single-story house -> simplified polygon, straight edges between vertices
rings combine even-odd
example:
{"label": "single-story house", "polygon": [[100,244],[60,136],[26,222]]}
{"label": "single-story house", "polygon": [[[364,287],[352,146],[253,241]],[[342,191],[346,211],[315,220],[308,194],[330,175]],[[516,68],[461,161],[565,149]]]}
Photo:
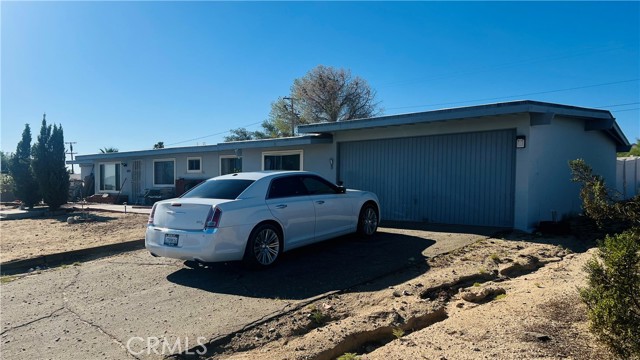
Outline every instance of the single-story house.
{"label": "single-story house", "polygon": [[533,101],[509,102],[378,117],[333,123],[323,123],[298,126],[299,137],[222,143],[215,145],[182,147],[77,156],[73,163],[80,165],[83,178],[94,173],[96,193],[121,193],[127,195],[130,203],[136,202],[148,189],[169,189],[180,193],[200,180],[232,172],[287,169],[312,171],[350,188],[374,191],[380,198],[383,219],[392,220],[508,227],[530,231],[541,221],[552,221],[580,212],[579,185],[570,182],[569,160],[582,158],[613,187],[616,182],[616,152],[626,150],[631,146],[609,111]]}

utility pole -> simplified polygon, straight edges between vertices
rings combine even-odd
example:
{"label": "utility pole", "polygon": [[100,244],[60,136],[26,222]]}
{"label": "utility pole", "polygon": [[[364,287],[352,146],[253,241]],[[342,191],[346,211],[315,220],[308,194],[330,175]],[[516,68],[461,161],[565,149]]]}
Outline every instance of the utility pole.
{"label": "utility pole", "polygon": [[[73,162],[74,159],[73,158],[74,154],[78,154],[73,151],[73,144],[75,144],[78,142],[65,142],[65,144],[68,144],[70,149],[69,152],[65,152],[65,154],[70,154],[71,160]],[[74,169],[74,164],[72,163],[72,174],[75,174]]]}
{"label": "utility pole", "polygon": [[292,124],[291,123],[292,136],[295,136],[295,120],[296,116],[294,110],[294,98],[290,97],[283,97],[284,100],[290,100],[291,104],[291,110],[292,116],[291,120]]}

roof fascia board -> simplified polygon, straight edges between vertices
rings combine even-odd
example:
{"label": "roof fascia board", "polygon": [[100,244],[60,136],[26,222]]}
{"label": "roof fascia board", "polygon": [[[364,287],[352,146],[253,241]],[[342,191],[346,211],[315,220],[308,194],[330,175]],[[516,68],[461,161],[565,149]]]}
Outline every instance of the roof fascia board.
{"label": "roof fascia board", "polygon": [[495,116],[520,113],[551,113],[568,117],[606,119],[612,118],[611,114],[605,110],[590,109],[530,101],[516,101],[518,102],[502,103],[431,111],[418,113],[384,116],[375,118],[363,119],[340,122],[303,125],[298,128],[300,133],[318,133],[351,130],[380,127],[405,125],[419,123],[423,123],[489,116]]}
{"label": "roof fascia board", "polygon": [[218,151],[218,145],[208,145],[206,146],[185,147],[175,148],[169,148],[145,150],[137,151],[96,154],[75,156],[77,161],[99,160],[112,160],[124,158],[141,157],[160,155],[169,155],[200,152]]}
{"label": "roof fascia board", "polygon": [[108,153],[76,156],[73,162],[66,162],[69,164],[79,164],[102,160],[107,161],[116,161],[138,157],[163,156],[192,153],[212,152],[250,148],[258,148],[292,146],[328,143],[332,143],[334,138],[330,135],[305,135],[305,136],[285,138],[268,139],[221,143],[214,145],[173,148],[156,149],[139,151]]}
{"label": "roof fascia board", "polygon": [[615,122],[613,118],[609,119],[596,119],[589,121],[585,121],[585,131],[603,130],[607,130],[612,129]]}
{"label": "roof fascia board", "polygon": [[236,142],[222,143],[218,144],[218,148],[220,151],[241,149],[274,147],[295,146],[329,143],[333,143],[333,136],[329,134],[325,134],[321,135],[307,135],[298,137],[278,138],[273,139],[253,140]]}
{"label": "roof fascia board", "polygon": [[429,112],[416,113],[387,116],[375,118],[328,123],[305,125],[299,127],[299,132],[304,133],[328,132],[381,127],[406,125],[418,123],[426,123],[459,119],[499,115],[522,112],[526,112],[526,106],[518,106],[518,110],[513,109],[499,108],[490,108],[482,109],[468,108],[440,110]]}

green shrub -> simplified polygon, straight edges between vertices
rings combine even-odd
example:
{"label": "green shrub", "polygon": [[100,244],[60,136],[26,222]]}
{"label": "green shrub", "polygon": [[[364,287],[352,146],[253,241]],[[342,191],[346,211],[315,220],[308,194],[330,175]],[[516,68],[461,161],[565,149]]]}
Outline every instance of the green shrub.
{"label": "green shrub", "polygon": [[582,184],[580,195],[584,212],[586,216],[596,221],[597,225],[605,230],[612,232],[620,232],[635,226],[640,226],[640,194],[629,200],[619,201],[618,194],[608,189],[602,177],[598,175],[594,175],[590,166],[587,165],[584,160],[579,159],[568,162],[572,173],[572,181],[577,182]]}
{"label": "green shrub", "polygon": [[400,339],[403,335],[404,337],[405,333],[403,329],[399,328],[395,328],[392,330],[392,334],[396,339]]}
{"label": "green shrub", "polygon": [[309,317],[311,319],[312,323],[316,325],[317,326],[321,326],[325,324],[327,320],[327,315],[326,315],[319,309],[314,306],[311,310]]}
{"label": "green shrub", "polygon": [[626,231],[621,234],[606,237],[600,245],[597,255],[586,264],[585,269],[588,275],[588,287],[580,290],[580,295],[583,301],[587,304],[591,330],[613,351],[624,359],[640,359],[640,229]]}
{"label": "green shrub", "polygon": [[362,357],[358,356],[356,353],[346,353],[337,358],[337,360],[358,360]]}
{"label": "green shrub", "polygon": [[613,234],[607,236],[600,242],[598,252],[584,267],[587,274],[588,286],[580,291],[580,297],[587,306],[591,331],[618,356],[627,359],[640,359],[640,195],[625,201],[618,201],[607,188],[602,177],[593,174],[591,168],[582,160],[574,160],[569,163],[573,176],[572,181],[582,183],[581,196],[585,215],[594,220],[600,229]]}

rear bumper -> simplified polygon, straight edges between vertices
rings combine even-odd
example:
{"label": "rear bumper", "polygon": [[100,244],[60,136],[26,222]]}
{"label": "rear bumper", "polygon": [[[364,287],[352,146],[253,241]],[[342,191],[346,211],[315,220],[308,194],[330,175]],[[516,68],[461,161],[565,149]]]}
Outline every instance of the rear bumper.
{"label": "rear bumper", "polygon": [[[242,260],[248,236],[244,236],[238,228],[223,228],[204,230],[179,230],[169,229],[152,226],[148,226],[146,230],[145,239],[145,247],[153,255],[184,260],[190,260],[204,262],[218,262]],[[177,246],[169,246],[164,244],[166,234],[178,235],[178,242]]]}

